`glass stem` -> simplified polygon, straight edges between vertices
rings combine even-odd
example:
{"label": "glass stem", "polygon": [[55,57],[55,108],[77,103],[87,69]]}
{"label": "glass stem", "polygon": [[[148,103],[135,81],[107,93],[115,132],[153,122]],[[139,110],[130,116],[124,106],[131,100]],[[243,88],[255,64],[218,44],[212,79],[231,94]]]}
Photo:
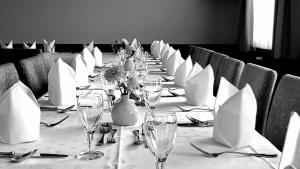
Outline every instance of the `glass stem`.
{"label": "glass stem", "polygon": [[165,165],[164,166],[166,159],[164,158],[160,159],[162,158],[157,158],[156,161],[156,169],[164,169],[164,167]]}
{"label": "glass stem", "polygon": [[90,131],[88,131],[87,134],[87,138],[88,142],[89,152],[91,152],[91,145],[93,138],[93,136],[94,132]]}

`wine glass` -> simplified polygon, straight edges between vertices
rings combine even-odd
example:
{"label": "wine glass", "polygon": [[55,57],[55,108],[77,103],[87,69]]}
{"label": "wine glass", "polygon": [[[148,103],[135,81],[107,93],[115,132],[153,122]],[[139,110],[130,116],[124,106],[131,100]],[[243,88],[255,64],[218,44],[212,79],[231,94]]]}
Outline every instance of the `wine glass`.
{"label": "wine glass", "polygon": [[93,136],[96,130],[100,123],[101,117],[102,119],[103,109],[103,97],[101,94],[95,93],[88,93],[90,94],[86,94],[78,95],[77,100],[77,112],[80,122],[83,124],[85,132],[87,136],[88,143],[89,149],[87,152],[82,152],[78,154],[77,155],[77,159],[90,160],[94,160],[103,157],[104,153],[100,151],[95,151],[91,150],[91,144],[93,140]]}
{"label": "wine glass", "polygon": [[156,104],[159,102],[161,96],[162,90],[162,80],[160,79],[153,80],[151,79],[147,79],[143,82],[142,86],[143,85],[142,91],[143,93],[143,97],[148,106],[151,112],[154,108],[155,109]]}
{"label": "wine glass", "polygon": [[156,169],[162,169],[164,168],[164,164],[173,146],[173,142],[176,136],[177,124],[177,120],[175,112],[169,112],[157,111],[154,113],[150,113],[148,112],[145,117],[144,124],[145,137],[147,142],[147,144],[151,152],[154,156],[156,161]]}

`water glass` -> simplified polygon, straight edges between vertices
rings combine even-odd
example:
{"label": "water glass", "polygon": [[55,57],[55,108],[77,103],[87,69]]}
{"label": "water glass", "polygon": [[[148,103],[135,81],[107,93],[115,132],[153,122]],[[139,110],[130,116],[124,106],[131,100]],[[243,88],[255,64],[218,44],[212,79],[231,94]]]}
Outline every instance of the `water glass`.
{"label": "water glass", "polygon": [[159,111],[161,112],[156,111],[155,113],[151,113],[149,112],[146,114],[143,127],[145,132],[145,136],[149,149],[154,156],[156,161],[156,169],[162,169],[164,168],[164,164],[167,159],[168,155],[172,149],[174,140],[176,136],[177,124],[177,120],[175,112],[167,112]]}
{"label": "water glass", "polygon": [[104,153],[100,151],[97,151],[91,150],[91,147],[93,139],[94,134],[96,130],[100,123],[102,117],[103,111],[103,97],[101,94],[97,93],[90,93],[86,94],[78,95],[77,100],[77,112],[79,120],[82,124],[84,128],[85,132],[87,136],[89,150],[86,152],[82,152],[76,155],[77,159],[88,160],[94,160],[103,157]]}
{"label": "water glass", "polygon": [[143,97],[148,106],[151,112],[154,108],[155,109],[156,104],[159,102],[161,96],[162,90],[162,80],[160,79],[152,80],[154,79],[147,79],[143,82],[142,86],[143,84],[142,92],[143,90]]}

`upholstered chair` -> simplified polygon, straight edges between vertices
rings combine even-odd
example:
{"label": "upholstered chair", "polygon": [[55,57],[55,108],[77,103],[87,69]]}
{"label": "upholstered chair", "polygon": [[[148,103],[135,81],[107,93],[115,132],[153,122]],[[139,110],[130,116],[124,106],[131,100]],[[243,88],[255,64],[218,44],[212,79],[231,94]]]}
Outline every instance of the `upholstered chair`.
{"label": "upholstered chair", "polygon": [[50,69],[54,62],[54,58],[44,54],[39,54],[39,55],[21,60],[19,62],[17,65],[17,68],[21,81],[30,88],[33,92],[36,98],[40,97],[48,91],[48,73]]}
{"label": "upholstered chair", "polygon": [[246,85],[244,84],[249,84],[251,87],[256,98],[257,104],[256,126],[255,129],[261,134],[265,133],[264,132],[265,127],[268,114],[271,100],[273,93],[273,92],[277,77],[277,72],[271,69],[254,64],[250,63],[249,63],[245,65],[245,66],[238,84],[238,88],[241,89]]}
{"label": "upholstered chair", "polygon": [[194,46],[193,44],[192,46],[192,50],[191,55],[192,63],[195,64],[198,60],[200,56],[201,52],[203,48]]}
{"label": "upholstered chair", "polygon": [[196,62],[197,62],[204,68],[207,66],[210,61],[212,53],[214,53],[214,51],[208,49],[202,48],[202,49],[198,58]]}
{"label": "upholstered chair", "polygon": [[241,75],[244,67],[245,65],[243,61],[236,59],[228,57],[225,58],[221,60],[223,61],[221,61],[217,71],[216,76],[214,83],[214,86],[216,89],[217,90],[219,86],[221,77],[223,77],[227,80],[232,84],[236,86],[237,86]]}
{"label": "upholstered chair", "polygon": [[282,151],[288,124],[291,112],[300,112],[300,77],[287,74],[282,77],[278,85],[274,94],[266,124],[264,135],[269,141],[281,151]]}
{"label": "upholstered chair", "polygon": [[12,86],[17,82],[19,81],[19,77],[16,69],[14,65],[15,64],[9,63],[5,64],[0,65],[0,95],[2,95],[4,93]]}
{"label": "upholstered chair", "polygon": [[[219,66],[222,61],[224,58],[228,58],[228,56],[224,54],[216,52],[213,52],[209,63],[211,66],[213,70],[215,79],[216,79],[218,68],[219,70]],[[218,85],[217,83],[214,83],[214,90],[213,92],[215,97],[217,95],[217,91],[219,86]]]}

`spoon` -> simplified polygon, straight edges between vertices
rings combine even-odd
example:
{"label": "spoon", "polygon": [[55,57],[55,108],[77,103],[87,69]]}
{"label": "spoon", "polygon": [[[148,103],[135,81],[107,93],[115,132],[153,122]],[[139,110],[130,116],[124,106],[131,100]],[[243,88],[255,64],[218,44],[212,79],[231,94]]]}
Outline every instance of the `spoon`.
{"label": "spoon", "polygon": [[117,131],[117,129],[112,129],[107,139],[107,143],[116,143],[117,141],[115,137],[114,136]]}
{"label": "spoon", "polygon": [[101,138],[97,144],[97,146],[101,146],[104,145],[104,138],[105,134],[109,133],[112,129],[112,125],[109,123],[103,123],[100,127],[100,133],[102,133],[102,137]]}
{"label": "spoon", "polygon": [[59,121],[54,123],[50,123],[42,122],[41,120],[40,124],[42,124],[46,126],[47,127],[53,127],[59,124],[67,119],[70,115],[67,116]]}
{"label": "spoon", "polygon": [[10,161],[15,163],[23,161],[30,158],[30,157],[36,153],[37,149],[34,150],[24,154],[18,155],[15,154],[8,158]]}
{"label": "spoon", "polygon": [[137,145],[143,144],[144,143],[140,138],[139,134],[139,130],[134,130],[133,133],[136,137],[135,138],[134,144]]}

